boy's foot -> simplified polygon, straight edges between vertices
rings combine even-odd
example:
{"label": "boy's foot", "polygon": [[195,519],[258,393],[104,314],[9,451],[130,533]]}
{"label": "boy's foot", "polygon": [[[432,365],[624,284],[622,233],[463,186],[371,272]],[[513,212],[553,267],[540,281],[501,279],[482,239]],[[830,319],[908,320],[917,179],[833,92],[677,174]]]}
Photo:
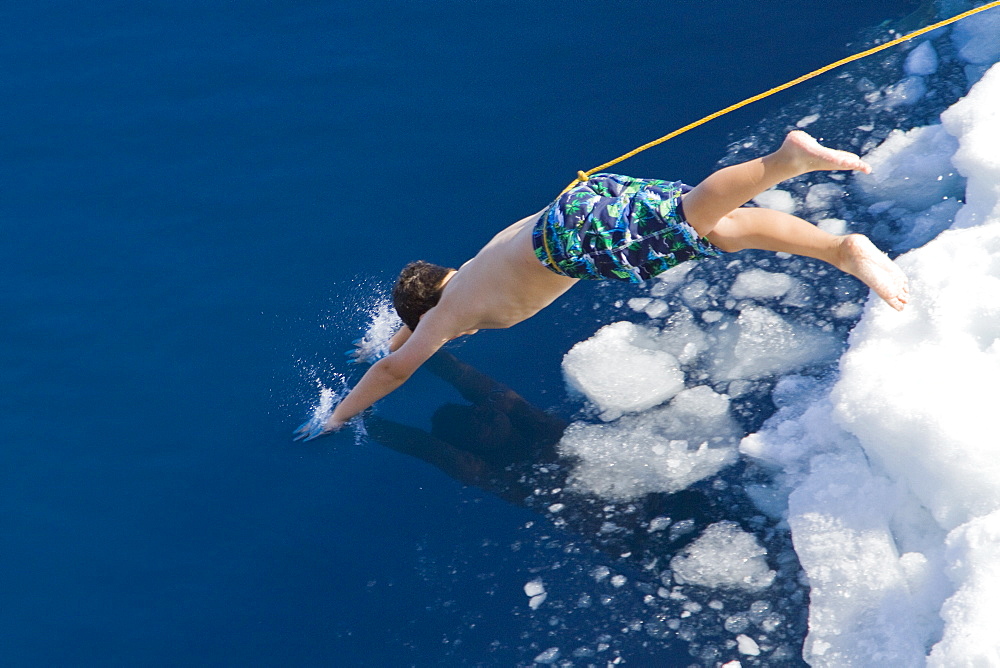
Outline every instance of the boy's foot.
{"label": "boy's foot", "polygon": [[841,261],[838,267],[862,281],[892,307],[899,311],[903,310],[909,298],[907,277],[889,257],[883,253],[865,236],[858,234],[851,234],[842,238],[840,248]]}
{"label": "boy's foot", "polygon": [[787,152],[790,158],[797,161],[803,167],[802,172],[828,170],[851,170],[860,171],[866,174],[871,173],[871,167],[854,153],[832,149],[823,146],[811,136],[805,132],[797,130],[788,134],[778,153]]}

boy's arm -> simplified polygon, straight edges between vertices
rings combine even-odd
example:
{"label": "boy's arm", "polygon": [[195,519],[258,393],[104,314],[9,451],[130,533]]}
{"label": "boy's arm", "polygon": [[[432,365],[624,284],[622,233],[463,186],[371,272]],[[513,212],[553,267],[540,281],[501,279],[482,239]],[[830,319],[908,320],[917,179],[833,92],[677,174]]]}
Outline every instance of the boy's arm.
{"label": "boy's arm", "polygon": [[397,350],[408,340],[412,333],[412,332],[407,325],[403,325],[392,337],[389,342],[388,347],[390,353]]}
{"label": "boy's arm", "polygon": [[340,429],[345,423],[399,387],[429,358],[451,338],[450,329],[446,325],[432,317],[430,310],[422,320],[417,332],[405,335],[403,342],[396,351],[373,364],[358,383],[339,404],[330,416],[324,426],[324,431],[332,431]]}

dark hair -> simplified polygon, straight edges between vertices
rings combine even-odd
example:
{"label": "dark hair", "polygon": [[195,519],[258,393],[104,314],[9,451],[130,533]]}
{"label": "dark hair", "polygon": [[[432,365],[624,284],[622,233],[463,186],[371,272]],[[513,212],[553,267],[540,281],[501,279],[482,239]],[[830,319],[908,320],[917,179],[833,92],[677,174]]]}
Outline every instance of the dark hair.
{"label": "dark hair", "polygon": [[417,260],[406,265],[400,273],[392,292],[393,304],[397,313],[403,322],[411,331],[415,330],[421,316],[437,304],[442,292],[442,282],[452,269]]}

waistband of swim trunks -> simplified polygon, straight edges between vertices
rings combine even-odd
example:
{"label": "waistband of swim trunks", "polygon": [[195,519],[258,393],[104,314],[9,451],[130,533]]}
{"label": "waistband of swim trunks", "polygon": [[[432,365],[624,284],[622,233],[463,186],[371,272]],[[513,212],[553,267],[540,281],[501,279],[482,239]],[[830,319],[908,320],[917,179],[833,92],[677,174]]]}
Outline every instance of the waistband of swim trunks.
{"label": "waistband of swim trunks", "polygon": [[549,212],[556,203],[554,203],[543,210],[535,224],[533,229],[532,236],[533,249],[536,257],[544,267],[559,275],[568,277],[568,275],[560,269],[552,253],[547,232]]}

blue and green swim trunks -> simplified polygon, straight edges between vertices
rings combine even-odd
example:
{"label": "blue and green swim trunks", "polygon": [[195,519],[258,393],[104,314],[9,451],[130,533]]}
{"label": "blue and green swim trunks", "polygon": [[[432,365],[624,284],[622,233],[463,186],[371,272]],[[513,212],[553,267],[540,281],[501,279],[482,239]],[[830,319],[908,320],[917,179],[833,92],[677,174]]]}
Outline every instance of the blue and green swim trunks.
{"label": "blue and green swim trunks", "polygon": [[533,244],[536,257],[553,272],[576,279],[617,280],[638,283],[649,279],[687,260],[719,256],[723,251],[698,234],[684,218],[680,197],[691,188],[679,182],[640,179],[614,174],[598,173],[562,194],[542,214],[533,231]]}

